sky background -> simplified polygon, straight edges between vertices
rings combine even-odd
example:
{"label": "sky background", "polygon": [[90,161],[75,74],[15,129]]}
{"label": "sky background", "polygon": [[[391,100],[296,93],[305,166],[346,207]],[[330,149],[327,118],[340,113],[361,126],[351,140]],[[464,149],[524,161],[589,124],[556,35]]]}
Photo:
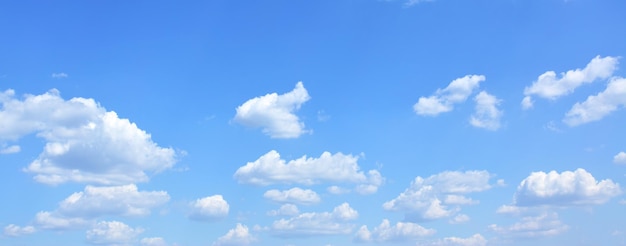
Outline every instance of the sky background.
{"label": "sky background", "polygon": [[0,245],[544,245],[626,245],[626,176],[626,71],[622,56],[626,56],[626,2],[619,0],[481,0],[389,1],[367,0],[277,1],[3,1],[0,6],[0,165],[2,205],[0,212]]}

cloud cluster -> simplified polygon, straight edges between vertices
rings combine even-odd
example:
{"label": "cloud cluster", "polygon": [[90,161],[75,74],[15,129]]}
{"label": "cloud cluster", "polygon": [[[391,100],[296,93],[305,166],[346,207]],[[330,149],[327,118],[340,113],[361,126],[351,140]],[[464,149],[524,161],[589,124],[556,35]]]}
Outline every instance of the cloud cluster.
{"label": "cloud cluster", "polygon": [[332,212],[308,213],[303,213],[287,219],[281,219],[274,222],[269,231],[274,235],[280,237],[301,237],[327,235],[347,234],[351,233],[354,226],[346,222],[358,219],[358,212],[351,207],[348,203],[344,203],[334,208]]}
{"label": "cloud cluster", "polygon": [[310,97],[302,82],[298,82],[295,87],[291,92],[279,95],[276,93],[267,94],[263,96],[252,98],[236,108],[236,113],[234,120],[239,123],[246,126],[256,128],[262,128],[263,133],[267,134],[272,138],[296,138],[303,134],[308,132],[305,128],[304,123],[299,120],[298,116],[294,114]]}
{"label": "cloud cluster", "polygon": [[468,171],[464,172],[450,171],[446,171],[429,177],[425,179],[421,177],[416,177],[409,187],[397,197],[382,204],[385,210],[405,212],[407,221],[415,221],[434,220],[449,217],[457,213],[460,209],[460,205],[469,205],[478,203],[479,202],[465,196],[465,194],[484,191],[491,188],[489,181],[492,175],[485,171]]}
{"label": "cloud cluster", "polygon": [[415,223],[407,222],[398,222],[394,225],[390,224],[389,220],[384,219],[379,226],[376,227],[371,231],[364,225],[358,230],[355,236],[355,241],[358,242],[373,242],[372,241],[380,243],[393,242],[403,242],[411,240],[415,240],[419,238],[432,235],[436,233],[436,230],[432,229],[427,229]]}
{"label": "cloud cluster", "polygon": [[[39,182],[53,185],[69,182],[92,183],[111,185],[145,182],[149,180],[148,173],[156,173],[171,168],[176,162],[176,154],[173,149],[160,147],[151,140],[151,136],[127,119],[119,118],[115,112],[107,111],[92,99],[80,98],[62,99],[57,90],[52,90],[40,95],[26,95],[23,100],[16,99],[14,90],[0,91],[0,102],[2,106],[0,113],[0,144],[6,141],[18,141],[21,137],[34,133],[46,142],[43,151],[24,171],[35,174],[34,179]],[[3,152],[17,152],[20,148],[11,146]]]}

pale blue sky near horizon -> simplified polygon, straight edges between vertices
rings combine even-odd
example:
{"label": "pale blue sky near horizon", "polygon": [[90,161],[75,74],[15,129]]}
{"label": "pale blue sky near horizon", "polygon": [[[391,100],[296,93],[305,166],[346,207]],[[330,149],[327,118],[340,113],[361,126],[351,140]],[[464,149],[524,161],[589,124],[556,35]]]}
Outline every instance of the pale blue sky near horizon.
{"label": "pale blue sky near horizon", "polygon": [[626,178],[626,72],[623,58],[626,54],[626,2],[616,0],[396,1],[360,0],[278,1],[51,1],[0,2],[0,171],[3,179],[0,245],[553,245],[626,245],[624,182]]}

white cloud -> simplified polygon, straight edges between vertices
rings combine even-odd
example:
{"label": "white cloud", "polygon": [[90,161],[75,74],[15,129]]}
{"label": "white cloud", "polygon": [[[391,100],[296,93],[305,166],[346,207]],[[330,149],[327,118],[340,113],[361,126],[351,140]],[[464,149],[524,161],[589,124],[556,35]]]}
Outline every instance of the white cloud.
{"label": "white cloud", "polygon": [[598,182],[592,175],[585,170],[579,168],[573,172],[567,171],[560,173],[553,171],[548,173],[542,172],[533,172],[520,183],[515,194],[514,201],[515,205],[520,206],[528,206],[551,205],[557,206],[586,205],[603,204],[613,197],[621,194],[620,186],[609,179],[603,180]]}
{"label": "white cloud", "polygon": [[277,210],[272,210],[267,213],[270,216],[295,216],[295,215],[299,214],[299,210],[297,206],[293,204],[284,204]]}
{"label": "white cloud", "polygon": [[222,218],[227,216],[229,212],[229,204],[223,199],[222,195],[214,195],[199,199],[198,199],[190,204],[192,210],[189,216],[190,219],[204,221],[210,221]]}
{"label": "white cloud", "polygon": [[617,68],[618,58],[608,56],[603,58],[599,56],[597,56],[591,60],[584,69],[570,70],[564,73],[561,73],[561,78],[557,78],[555,71],[548,71],[539,76],[537,80],[533,82],[532,86],[524,88],[524,93],[525,97],[522,102],[522,108],[527,109],[532,108],[532,96],[536,96],[552,100],[571,93],[578,87],[587,83],[591,83],[600,79],[605,79],[610,77]]}
{"label": "white cloud", "polygon": [[271,200],[275,202],[288,203],[294,203],[306,205],[314,204],[319,203],[321,199],[318,194],[314,191],[309,189],[304,190],[300,188],[296,187],[288,190],[280,191],[275,189],[266,191],[264,194],[264,197]]}
{"label": "white cloud", "polygon": [[471,218],[467,215],[463,214],[456,215],[453,219],[449,220],[449,223],[454,224],[460,224],[468,222],[470,219]]}
{"label": "white cloud", "polygon": [[337,186],[329,186],[327,189],[328,192],[335,195],[345,194],[350,192],[350,190],[348,189]]}
{"label": "white cloud", "polygon": [[[466,238],[454,237],[448,237],[429,243],[423,245],[442,246],[486,246],[488,241],[481,235],[479,234],[475,234],[471,236]],[[417,245],[421,245],[423,244],[419,244]]]}
{"label": "white cloud", "polygon": [[107,215],[128,216],[142,216],[149,215],[152,208],[162,205],[169,201],[170,198],[166,191],[153,191],[149,192],[143,191],[139,191],[133,183],[129,185],[108,187],[98,187],[88,186],[81,192],[74,193],[60,203],[58,211],[65,216],[94,218],[95,217]]}
{"label": "white cloud", "polygon": [[626,153],[622,151],[615,155],[613,159],[613,162],[617,164],[626,164]]}
{"label": "white cloud", "polygon": [[226,234],[218,238],[213,244],[215,246],[229,246],[250,245],[258,240],[249,232],[248,226],[238,223],[234,229],[230,229]]}
{"label": "white cloud", "polygon": [[12,146],[4,147],[0,148],[0,154],[11,154],[20,152],[21,150],[20,146],[16,145],[10,145]]}
{"label": "white cloud", "polygon": [[281,237],[310,236],[346,234],[351,233],[353,226],[352,224],[348,224],[347,221],[358,219],[358,212],[350,207],[348,203],[344,203],[334,208],[332,212],[310,213],[303,213],[288,219],[281,219],[274,222],[269,231],[274,235]]}
{"label": "white cloud", "polygon": [[[253,162],[249,162],[237,170],[234,176],[240,183],[244,183],[258,185],[267,185],[281,183],[285,183],[289,184],[294,183],[307,185],[311,185],[323,182],[348,183],[354,183],[360,185],[370,185],[378,187],[384,180],[376,170],[370,170],[367,177],[360,169],[357,162],[359,157],[351,155],[345,155],[341,153],[332,154],[325,152],[318,158],[312,158],[305,156],[298,159],[287,162],[281,159],[279,153],[273,150]],[[367,187],[363,187],[363,193],[368,192]]]}
{"label": "white cloud", "polygon": [[558,214],[554,213],[544,213],[538,216],[531,216],[522,218],[522,220],[510,226],[506,227],[499,226],[495,224],[489,225],[489,229],[506,237],[517,238],[529,238],[551,236],[557,235],[566,231],[570,228],[558,219]]}
{"label": "white cloud", "polygon": [[310,99],[307,91],[303,86],[302,82],[298,82],[293,91],[280,95],[276,93],[267,94],[264,96],[256,97],[247,101],[243,104],[237,107],[236,112],[235,121],[243,125],[256,128],[260,127],[264,133],[273,138],[296,138],[309,131],[304,129],[304,125],[294,113],[301,107],[301,105]]}
{"label": "white cloud", "polygon": [[35,220],[34,224],[39,228],[50,230],[68,230],[81,228],[87,226],[90,222],[82,218],[65,217],[61,215],[56,212],[51,212],[44,211],[36,213]]}
{"label": "white cloud", "polygon": [[12,237],[17,237],[34,233],[36,231],[35,227],[31,226],[26,226],[22,227],[12,224],[10,224],[4,227],[4,235]]}
{"label": "white cloud", "polygon": [[168,245],[164,239],[160,237],[153,237],[151,238],[144,238],[140,240],[140,244],[143,246],[166,246]]}
{"label": "white cloud", "polygon": [[147,173],[156,173],[170,168],[176,163],[176,154],[173,149],[160,147],[151,140],[151,136],[126,119],[119,118],[115,112],[107,111],[92,99],[80,98],[62,99],[56,89],[40,95],[26,95],[23,100],[16,99],[12,89],[0,93],[0,102],[2,106],[0,113],[0,144],[4,141],[11,140],[15,141],[27,135],[35,133],[46,142],[43,152],[24,170],[35,175],[34,179],[39,182],[53,185],[68,182],[94,183],[112,185],[145,182],[149,180]]}
{"label": "white cloud", "polygon": [[499,110],[498,107],[501,101],[501,100],[494,96],[489,94],[485,91],[481,91],[474,99],[476,103],[475,111],[470,120],[470,124],[475,127],[482,128],[490,130],[496,130],[500,128],[500,121],[504,111]]}
{"label": "white cloud", "polygon": [[626,78],[614,77],[609,82],[605,90],[595,95],[589,96],[584,102],[575,104],[566,115],[562,121],[571,126],[575,126],[602,119],[611,113],[626,106]]}
{"label": "white cloud", "polygon": [[432,229],[427,229],[415,223],[407,222],[398,222],[392,226],[388,220],[384,219],[379,226],[376,227],[370,232],[365,224],[358,230],[355,237],[355,241],[360,242],[366,242],[373,241],[381,243],[388,242],[403,242],[417,239],[423,237],[432,235],[436,233],[436,230]]}
{"label": "white cloud", "polygon": [[61,73],[63,72],[59,73],[52,73],[51,77],[54,78],[59,79],[66,78],[69,76],[65,73]]}
{"label": "white cloud", "polygon": [[460,103],[466,101],[467,99],[479,85],[479,83],[485,80],[485,76],[481,75],[467,75],[464,77],[455,79],[445,89],[437,89],[433,96],[425,97],[420,97],[414,106],[414,110],[417,114],[421,115],[436,116],[441,113],[452,111],[454,104]]}
{"label": "white cloud", "polygon": [[88,243],[93,244],[118,245],[132,245],[138,235],[142,233],[144,229],[138,228],[133,228],[121,222],[115,221],[103,221],[98,223],[91,229],[86,232],[86,239]]}
{"label": "white cloud", "polygon": [[427,2],[431,2],[435,0],[408,0],[403,4],[407,7],[409,7],[420,3]]}
{"label": "white cloud", "polygon": [[[475,204],[479,202],[461,195],[466,193],[479,192],[490,189],[489,180],[492,176],[486,171],[474,171],[458,172],[447,171],[436,175],[433,175],[425,179],[421,177],[416,177],[409,187],[397,197],[383,204],[384,210],[401,211],[405,212],[408,220],[430,220],[450,217],[460,210],[460,205]],[[457,205],[453,208],[448,208],[448,205]]]}

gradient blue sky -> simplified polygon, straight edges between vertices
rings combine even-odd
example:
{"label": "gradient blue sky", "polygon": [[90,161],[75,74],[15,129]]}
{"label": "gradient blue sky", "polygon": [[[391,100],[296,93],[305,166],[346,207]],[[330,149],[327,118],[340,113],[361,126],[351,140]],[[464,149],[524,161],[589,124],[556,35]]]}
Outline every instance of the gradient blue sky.
{"label": "gradient blue sky", "polygon": [[626,181],[626,67],[622,57],[626,55],[626,2],[618,0],[468,0],[400,1],[357,0],[279,1],[4,1],[0,5],[0,165],[2,204],[0,219],[1,245],[530,245],[626,245]]}

